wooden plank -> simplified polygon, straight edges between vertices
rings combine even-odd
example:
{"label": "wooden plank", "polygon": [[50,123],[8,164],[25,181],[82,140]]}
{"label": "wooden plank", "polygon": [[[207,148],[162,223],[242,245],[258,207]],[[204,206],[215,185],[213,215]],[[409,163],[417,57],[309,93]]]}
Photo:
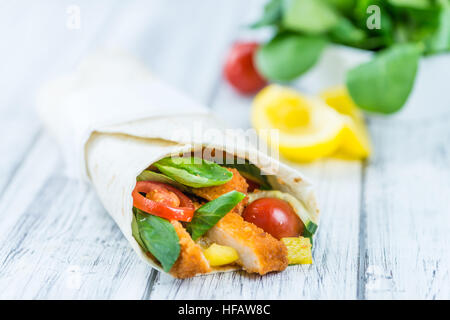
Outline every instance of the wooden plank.
{"label": "wooden plank", "polygon": [[[415,119],[375,119],[370,122],[376,152],[367,169],[364,187],[364,206],[367,234],[365,255],[367,255],[364,278],[365,282],[365,297],[371,299],[450,299],[450,293],[450,257],[449,253],[450,215],[450,204],[448,195],[450,194],[450,129],[449,125],[450,117],[449,111],[428,109],[431,113],[425,114],[426,110],[417,111]],[[412,110],[407,110],[408,114],[413,114]]]}
{"label": "wooden plank", "polygon": [[363,219],[367,230],[362,253],[367,259],[362,267],[362,278],[365,282],[363,293],[365,298],[372,299],[450,299],[450,293],[450,257],[448,248],[450,241],[450,202],[448,197],[450,190],[450,122],[449,106],[444,104],[442,93],[446,91],[450,69],[449,56],[441,55],[422,59],[416,80],[415,87],[408,106],[389,118],[373,117],[369,123],[375,147],[376,153],[369,163],[365,174],[366,178],[363,187]]}
{"label": "wooden plank", "polygon": [[[88,299],[101,298],[115,298],[120,291],[120,298],[140,298],[146,288],[146,279],[152,271],[138,259],[123,237],[117,226],[102,207],[92,188],[79,181],[71,180],[64,176],[57,150],[52,142],[44,136],[31,151],[31,155],[18,174],[18,177],[10,187],[9,206],[1,207],[2,211],[11,213],[2,221],[0,242],[4,244],[0,249],[0,276],[1,298],[16,299],[51,299],[80,298]],[[42,157],[46,154],[46,162],[38,166],[38,173],[32,176],[34,183],[23,183],[31,180],[28,176],[36,167],[36,159]],[[12,227],[8,220],[14,220]]]}

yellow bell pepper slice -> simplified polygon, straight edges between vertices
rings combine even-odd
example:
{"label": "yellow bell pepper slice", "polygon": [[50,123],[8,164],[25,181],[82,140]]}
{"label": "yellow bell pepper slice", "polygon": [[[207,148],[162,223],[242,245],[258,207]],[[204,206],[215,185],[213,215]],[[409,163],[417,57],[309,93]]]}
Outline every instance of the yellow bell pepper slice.
{"label": "yellow bell pepper slice", "polygon": [[312,255],[312,246],[309,238],[301,237],[288,237],[286,238],[282,238],[281,240],[287,248],[288,252],[288,260],[289,264],[313,264]]}
{"label": "yellow bell pepper slice", "polygon": [[224,246],[214,243],[203,251],[205,257],[208,261],[211,266],[220,266],[229,264],[239,259],[239,256],[237,252],[234,248],[228,246]]}

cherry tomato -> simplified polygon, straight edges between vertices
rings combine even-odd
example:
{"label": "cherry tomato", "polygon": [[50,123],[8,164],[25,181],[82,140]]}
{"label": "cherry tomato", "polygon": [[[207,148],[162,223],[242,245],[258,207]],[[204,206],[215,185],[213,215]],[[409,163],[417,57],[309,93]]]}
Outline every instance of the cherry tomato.
{"label": "cherry tomato", "polygon": [[[179,190],[169,185],[160,182],[144,181],[139,181],[132,192],[133,202],[133,206],[149,214],[155,215],[170,220],[176,220],[190,222],[193,217],[195,209],[191,200]],[[142,196],[141,193],[145,193],[146,197]]]}
{"label": "cherry tomato", "polygon": [[244,94],[248,94],[253,93],[263,88],[267,82],[258,72],[255,66],[254,60],[254,56],[259,44],[254,42],[238,42],[233,45],[227,58],[224,69],[224,74],[229,83],[238,91]]}
{"label": "cherry tomato", "polygon": [[174,193],[164,188],[160,188],[162,189],[153,189],[149,191],[146,195],[146,198],[154,201],[163,203],[167,205],[167,206],[178,207],[180,206],[180,201],[177,195]]}
{"label": "cherry tomato", "polygon": [[302,222],[296,214],[291,206],[286,201],[275,198],[261,198],[256,200],[246,207],[242,215],[245,220],[254,224],[273,236],[278,239],[285,237],[295,237],[300,236],[303,232],[304,226]]}

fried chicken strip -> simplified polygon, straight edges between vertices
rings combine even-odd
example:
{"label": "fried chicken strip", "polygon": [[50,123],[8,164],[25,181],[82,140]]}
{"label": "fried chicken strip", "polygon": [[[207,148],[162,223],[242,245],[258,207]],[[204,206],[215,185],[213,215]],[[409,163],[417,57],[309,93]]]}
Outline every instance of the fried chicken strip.
{"label": "fried chicken strip", "polygon": [[175,228],[177,234],[180,240],[180,255],[170,271],[173,276],[177,278],[188,278],[200,274],[211,272],[211,267],[210,269],[209,263],[205,257],[199,245],[194,242],[189,234],[182,225],[179,221],[172,220],[171,223]]}
{"label": "fried chicken strip", "polygon": [[[196,195],[209,201],[213,200],[224,194],[234,190],[247,194],[248,186],[246,179],[242,177],[237,169],[231,168],[225,168],[229,171],[233,173],[232,179],[225,184],[216,186],[199,188],[193,189],[192,192]],[[246,197],[232,210],[237,213],[242,214],[244,208],[248,201],[248,198]]]}
{"label": "fried chicken strip", "polygon": [[[244,220],[240,215],[243,211],[249,199],[245,198],[229,213],[218,222],[214,227],[210,229],[206,235],[208,239],[221,245],[226,245],[234,248],[238,253],[240,258],[238,262],[243,268],[249,272],[254,272],[262,275],[272,271],[282,271],[288,266],[287,254],[287,250],[284,244],[253,224]],[[228,182],[222,185],[195,189],[192,190],[196,195],[210,201],[230,191],[235,190],[247,194],[248,186],[246,181],[236,169],[226,168],[233,173],[233,178]]]}
{"label": "fried chicken strip", "polygon": [[234,212],[230,212],[224,217],[212,228],[206,234],[209,239],[221,245],[233,247],[239,253],[239,260],[236,262],[241,265],[247,272],[256,273],[263,275],[269,272],[276,271],[282,271],[288,266],[287,249],[284,244],[253,224],[244,220],[241,216]]}

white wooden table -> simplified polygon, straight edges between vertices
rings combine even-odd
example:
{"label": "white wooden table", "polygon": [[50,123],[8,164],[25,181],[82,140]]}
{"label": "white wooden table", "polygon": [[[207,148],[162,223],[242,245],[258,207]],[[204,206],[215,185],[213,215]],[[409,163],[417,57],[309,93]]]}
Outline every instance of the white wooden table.
{"label": "white wooden table", "polygon": [[[258,15],[262,1],[220,0],[121,1],[116,0],[76,1],[1,1],[0,6],[0,251],[0,298],[53,299],[242,299],[297,299],[412,298],[441,299],[450,297],[450,110],[432,110],[432,103],[411,117],[370,118],[369,125],[376,151],[368,163],[328,160],[300,167],[316,183],[322,210],[321,228],[314,247],[315,265],[290,267],[286,272],[263,277],[229,273],[178,281],[152,270],[138,259],[89,186],[65,177],[61,157],[53,140],[43,131],[34,111],[35,93],[42,82],[72,69],[85,55],[99,47],[125,48],[143,60],[154,73],[194,98],[212,107],[214,111],[233,126],[245,128],[249,126],[248,116],[250,99],[238,96],[222,81],[221,71],[223,58],[232,41],[245,35],[245,25]],[[67,29],[67,6],[77,4],[81,10],[81,29]]]}

